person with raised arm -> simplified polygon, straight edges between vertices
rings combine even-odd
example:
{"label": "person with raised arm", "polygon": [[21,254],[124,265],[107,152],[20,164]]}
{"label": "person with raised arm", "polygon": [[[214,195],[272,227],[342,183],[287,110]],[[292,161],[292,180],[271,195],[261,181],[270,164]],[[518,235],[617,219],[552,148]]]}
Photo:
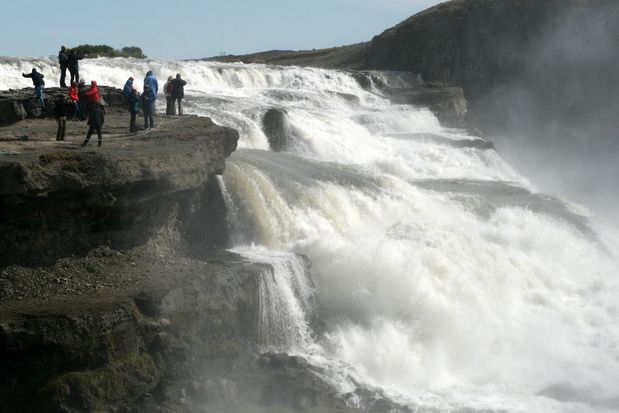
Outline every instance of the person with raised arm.
{"label": "person with raised arm", "polygon": [[79,60],[82,60],[85,56],[78,53],[76,49],[71,49],[68,55],[67,66],[69,70],[71,78],[70,81],[71,83],[79,81]]}
{"label": "person with raised arm", "polygon": [[35,93],[40,103],[42,109],[46,108],[45,107],[44,96],[44,87],[45,83],[43,79],[44,75],[41,73],[39,73],[34,67],[29,74],[22,73],[22,77],[31,78],[35,89]]}

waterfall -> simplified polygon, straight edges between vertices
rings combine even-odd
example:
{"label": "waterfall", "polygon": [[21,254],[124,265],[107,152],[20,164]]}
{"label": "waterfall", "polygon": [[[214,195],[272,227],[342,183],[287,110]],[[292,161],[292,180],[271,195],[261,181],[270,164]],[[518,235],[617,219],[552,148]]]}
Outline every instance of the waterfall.
{"label": "waterfall", "polygon": [[[382,389],[393,398],[423,411],[598,412],[619,410],[619,304],[619,239],[616,230],[591,215],[581,206],[536,192],[535,186],[487,146],[467,144],[480,139],[463,130],[443,128],[428,109],[393,104],[376,88],[366,90],[345,72],[306,68],[200,62],[101,58],[82,61],[81,70],[86,79],[120,87],[130,75],[136,78],[136,87],[147,70],[154,70],[160,80],[178,71],[186,81],[186,112],[211,117],[216,122],[240,130],[240,148],[229,158],[221,184],[235,236],[235,250],[247,259],[267,265],[260,281],[260,334],[264,348],[304,354],[346,391],[351,387],[345,376]],[[23,59],[0,59],[0,89],[30,86],[20,74],[37,66],[51,87],[59,74],[53,58]],[[271,153],[261,126],[263,113],[274,107],[287,110],[294,144],[289,152]],[[395,88],[417,81],[399,73],[376,77]],[[324,335],[315,338],[310,327],[316,306],[327,327]],[[304,262],[296,254],[306,255],[312,263],[315,286],[309,280]]]}
{"label": "waterfall", "polygon": [[233,250],[252,262],[266,263],[267,267],[261,272],[259,280],[259,335],[260,343],[265,351],[291,351],[296,352],[305,351],[313,346],[313,342],[310,324],[315,311],[314,288],[306,263],[303,258],[293,254],[254,248],[249,249],[245,248]]}

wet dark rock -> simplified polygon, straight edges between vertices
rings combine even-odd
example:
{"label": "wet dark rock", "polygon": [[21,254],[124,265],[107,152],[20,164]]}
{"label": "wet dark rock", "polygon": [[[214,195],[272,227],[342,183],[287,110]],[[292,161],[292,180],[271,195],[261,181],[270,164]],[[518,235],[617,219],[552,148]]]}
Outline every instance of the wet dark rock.
{"label": "wet dark rock", "polygon": [[391,90],[388,95],[394,103],[415,105],[429,108],[437,117],[443,126],[462,128],[468,126],[467,117],[467,101],[464,96],[463,89],[459,87],[438,87],[423,87],[408,89],[401,89]]}
{"label": "wet dark rock", "polygon": [[12,123],[23,120],[27,117],[27,114],[23,104],[18,101],[14,100],[4,100],[0,99],[0,124],[5,124]]}
{"label": "wet dark rock", "polygon": [[[214,265],[192,260],[173,265],[162,260],[141,262],[155,274],[139,287],[140,292],[133,294],[161,304],[158,317],[147,315],[139,308],[131,292],[105,293],[58,304],[51,300],[35,309],[11,311],[0,310],[0,356],[4,360],[0,369],[0,411],[78,412],[85,411],[114,411],[118,408],[148,404],[169,405],[196,404],[189,411],[197,411],[205,396],[197,391],[192,392],[192,383],[217,381],[222,407],[239,398],[234,390],[239,383],[252,382],[252,371],[256,371],[254,344],[257,336],[254,314],[257,309],[258,278],[264,269],[248,264],[222,263]],[[229,368],[236,364],[234,374]]]}
{"label": "wet dark rock", "polygon": [[293,142],[292,131],[287,111],[280,108],[272,108],[267,111],[263,117],[262,122],[263,131],[267,137],[271,149],[276,152],[285,151],[291,148]]}
{"label": "wet dark rock", "polygon": [[374,88],[382,88],[386,85],[380,78],[376,76],[372,73],[367,71],[349,71],[348,74],[352,76],[357,82],[361,88],[367,91],[370,91]]}
{"label": "wet dark rock", "polygon": [[142,292],[135,297],[134,301],[139,311],[144,315],[148,317],[154,317],[160,315],[161,311],[160,307],[161,303],[157,301],[157,298],[149,294]]}

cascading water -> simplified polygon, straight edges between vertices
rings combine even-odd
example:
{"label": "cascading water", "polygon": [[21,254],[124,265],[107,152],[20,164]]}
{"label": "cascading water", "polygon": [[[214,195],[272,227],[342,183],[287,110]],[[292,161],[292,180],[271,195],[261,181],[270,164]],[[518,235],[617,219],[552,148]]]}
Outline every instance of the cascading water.
{"label": "cascading water", "polygon": [[294,254],[257,249],[242,249],[234,250],[250,261],[263,262],[268,262],[271,268],[265,268],[259,281],[258,291],[260,304],[259,313],[259,333],[261,344],[265,350],[274,351],[293,351],[298,352],[310,348],[313,343],[309,318],[314,314],[314,287],[307,273],[306,264],[302,258]]}
{"label": "cascading water", "polygon": [[[462,131],[443,128],[428,110],[392,104],[376,91],[365,91],[346,73],[325,70],[201,62],[118,59],[83,60],[81,71],[86,79],[121,87],[126,78],[154,70],[161,80],[179,71],[187,81],[186,112],[212,117],[217,122],[241,131],[240,149],[228,160],[223,181],[233,210],[235,250],[252,260],[271,263],[275,271],[261,286],[263,342],[267,347],[304,354],[346,393],[352,387],[346,376],[354,375],[356,381],[379,387],[393,398],[420,411],[607,412],[619,410],[618,242],[616,232],[604,227],[580,207],[539,193],[488,147],[468,144],[473,138]],[[46,75],[47,86],[54,86],[59,74],[53,58],[0,60],[0,89],[30,86],[19,74],[35,66]],[[290,153],[271,153],[260,123],[264,112],[273,106],[287,109],[295,145]],[[316,283],[316,300],[327,330],[322,337],[312,338],[309,325],[313,288],[299,268],[293,252],[310,258]],[[391,83],[404,84],[408,78],[398,75]]]}

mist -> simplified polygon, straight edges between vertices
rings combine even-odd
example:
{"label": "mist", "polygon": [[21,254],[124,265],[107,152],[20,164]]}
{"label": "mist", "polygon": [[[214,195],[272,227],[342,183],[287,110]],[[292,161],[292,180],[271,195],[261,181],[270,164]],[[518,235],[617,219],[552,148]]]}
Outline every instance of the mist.
{"label": "mist", "polygon": [[516,51],[522,71],[510,82],[494,88],[471,103],[471,111],[476,122],[495,143],[500,155],[536,184],[538,190],[566,197],[588,207],[593,213],[615,224],[619,224],[619,211],[615,204],[619,194],[619,97],[619,13],[616,6],[606,4],[596,8],[580,6],[568,8],[560,15],[551,18],[535,40],[524,50]]}

